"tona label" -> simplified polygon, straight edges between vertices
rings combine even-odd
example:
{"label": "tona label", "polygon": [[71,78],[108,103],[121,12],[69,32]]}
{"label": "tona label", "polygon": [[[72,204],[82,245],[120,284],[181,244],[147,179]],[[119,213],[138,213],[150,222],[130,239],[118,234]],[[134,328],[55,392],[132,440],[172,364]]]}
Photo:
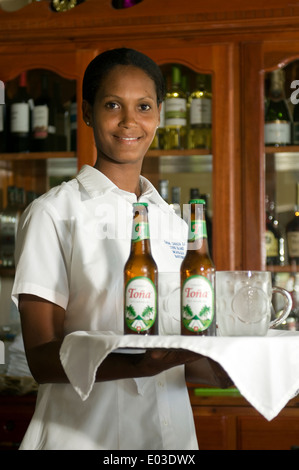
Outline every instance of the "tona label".
{"label": "tona label", "polygon": [[128,327],[135,332],[142,332],[151,328],[156,320],[157,312],[157,295],[155,286],[150,279],[143,277],[137,277],[130,280],[126,285],[125,298],[125,320]]}
{"label": "tona label", "polygon": [[193,332],[205,331],[212,323],[214,316],[214,291],[211,283],[207,278],[197,275],[196,276],[192,276],[186,279],[183,285],[182,292],[182,321],[185,328]]}

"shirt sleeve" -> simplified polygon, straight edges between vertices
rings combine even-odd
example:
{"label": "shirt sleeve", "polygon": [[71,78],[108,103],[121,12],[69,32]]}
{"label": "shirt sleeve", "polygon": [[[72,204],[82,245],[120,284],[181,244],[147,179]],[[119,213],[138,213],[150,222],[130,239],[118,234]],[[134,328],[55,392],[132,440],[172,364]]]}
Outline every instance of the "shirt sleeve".
{"label": "shirt sleeve", "polygon": [[35,295],[54,303],[64,308],[67,306],[69,293],[67,270],[68,247],[69,233],[67,222],[61,218],[57,212],[48,203],[36,201],[33,202],[29,208],[24,212],[19,222],[15,253],[16,267],[16,273],[12,293],[12,299],[18,307],[18,299],[20,294],[25,293]]}

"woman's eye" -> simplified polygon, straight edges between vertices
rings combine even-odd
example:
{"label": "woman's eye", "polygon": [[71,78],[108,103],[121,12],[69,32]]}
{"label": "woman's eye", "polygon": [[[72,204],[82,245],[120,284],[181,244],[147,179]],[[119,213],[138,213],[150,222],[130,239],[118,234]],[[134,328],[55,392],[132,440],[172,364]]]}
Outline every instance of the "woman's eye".
{"label": "woman's eye", "polygon": [[116,109],[120,106],[116,103],[114,102],[109,102],[105,104],[105,107],[109,109]]}
{"label": "woman's eye", "polygon": [[148,104],[141,104],[140,107],[142,111],[146,111],[151,109],[151,106]]}

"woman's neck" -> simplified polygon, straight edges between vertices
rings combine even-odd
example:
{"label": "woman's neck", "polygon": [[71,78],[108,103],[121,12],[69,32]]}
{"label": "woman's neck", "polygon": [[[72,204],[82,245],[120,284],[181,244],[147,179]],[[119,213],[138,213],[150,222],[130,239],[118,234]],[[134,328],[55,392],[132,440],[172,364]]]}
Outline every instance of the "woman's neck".
{"label": "woman's neck", "polygon": [[98,159],[95,164],[94,168],[100,171],[108,178],[119,188],[125,191],[130,192],[136,194],[137,198],[141,195],[140,180],[140,174],[141,168],[137,168],[136,165],[132,165],[122,164],[124,165],[110,163],[108,164],[102,159]]}

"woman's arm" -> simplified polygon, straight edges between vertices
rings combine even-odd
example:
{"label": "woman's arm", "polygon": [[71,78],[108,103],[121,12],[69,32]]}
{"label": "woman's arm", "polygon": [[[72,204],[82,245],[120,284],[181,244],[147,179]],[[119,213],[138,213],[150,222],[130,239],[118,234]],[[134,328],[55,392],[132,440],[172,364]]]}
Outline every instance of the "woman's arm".
{"label": "woman's arm", "polygon": [[[27,360],[30,369],[33,376],[38,383],[67,383],[68,379],[61,364],[59,353],[64,337],[64,329],[65,311],[62,307],[36,296],[22,293],[19,300],[19,309],[21,317],[22,331]],[[110,354],[102,363],[97,372],[96,381],[104,381],[137,377],[152,376],[170,368],[197,359],[199,355],[186,351],[156,349],[142,354],[131,355],[121,354]]]}
{"label": "woman's arm", "polygon": [[[59,353],[64,337],[64,330],[65,310],[61,307],[44,299],[28,294],[21,294],[19,301],[19,309],[21,317],[22,331],[27,360],[30,369],[33,376],[38,383],[69,383],[61,363]],[[228,379],[222,368],[217,363],[195,353],[182,350],[154,349],[142,354],[131,355],[110,353],[99,367],[96,376],[96,381],[105,381],[137,377],[153,376],[163,371],[179,365],[186,364],[186,378],[191,381],[195,380],[198,383],[221,386],[217,374],[218,368],[220,377]]]}

